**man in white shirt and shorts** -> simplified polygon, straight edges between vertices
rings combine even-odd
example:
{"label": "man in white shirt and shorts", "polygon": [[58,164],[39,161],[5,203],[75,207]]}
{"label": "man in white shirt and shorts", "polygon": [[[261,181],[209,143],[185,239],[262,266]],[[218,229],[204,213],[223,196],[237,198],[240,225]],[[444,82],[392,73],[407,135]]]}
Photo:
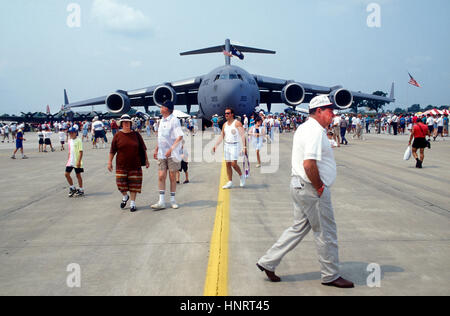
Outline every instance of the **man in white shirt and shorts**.
{"label": "man in white shirt and shorts", "polygon": [[222,189],[229,189],[233,188],[232,175],[232,168],[240,175],[240,187],[245,187],[245,178],[237,162],[241,151],[239,142],[241,141],[243,145],[243,151],[246,156],[247,154],[247,149],[245,133],[242,123],[235,119],[234,110],[228,107],[225,111],[225,117],[227,121],[223,126],[222,132],[220,137],[213,149],[214,153],[219,145],[224,139],[224,157],[227,168],[228,183]]}
{"label": "man in white shirt and shorts", "polygon": [[311,99],[310,106],[310,119],[299,127],[294,136],[292,159],[291,195],[294,202],[294,225],[285,231],[280,238],[257,263],[257,267],[266,274],[273,283],[282,281],[275,273],[275,269],[279,266],[283,257],[296,247],[311,230],[314,232],[314,238],[317,248],[321,270],[321,279],[323,285],[341,288],[350,288],[355,287],[353,283],[342,278],[339,273],[339,262],[336,226],[331,198],[330,188],[334,184],[337,173],[333,151],[327,136],[326,129],[331,123],[334,116],[333,110],[334,106],[326,94]]}
{"label": "man in white shirt and shorts", "polygon": [[92,133],[94,136],[94,140],[95,148],[97,148],[98,140],[101,139],[103,144],[103,148],[106,148],[106,145],[104,141],[105,132],[103,123],[99,119],[98,117],[94,117],[92,127]]}
{"label": "man in white shirt and shorts", "polygon": [[170,202],[173,209],[178,209],[179,207],[175,200],[176,190],[176,174],[181,168],[181,161],[182,159],[180,149],[184,136],[179,119],[172,114],[174,110],[174,104],[170,101],[166,101],[161,108],[161,113],[163,116],[159,123],[158,134],[158,143],[154,153],[154,159],[158,160],[159,170],[159,192],[160,198],[158,203],[151,206],[154,209],[161,210],[166,208],[165,200],[165,196],[167,173],[169,172],[171,196]]}

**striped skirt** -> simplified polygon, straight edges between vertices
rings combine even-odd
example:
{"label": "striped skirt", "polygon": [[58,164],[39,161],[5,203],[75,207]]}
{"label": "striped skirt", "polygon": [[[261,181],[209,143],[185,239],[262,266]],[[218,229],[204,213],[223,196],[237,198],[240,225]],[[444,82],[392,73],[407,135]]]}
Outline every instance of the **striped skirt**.
{"label": "striped skirt", "polygon": [[132,192],[141,193],[143,177],[142,169],[139,170],[131,171],[116,170],[116,183],[119,191],[123,193]]}

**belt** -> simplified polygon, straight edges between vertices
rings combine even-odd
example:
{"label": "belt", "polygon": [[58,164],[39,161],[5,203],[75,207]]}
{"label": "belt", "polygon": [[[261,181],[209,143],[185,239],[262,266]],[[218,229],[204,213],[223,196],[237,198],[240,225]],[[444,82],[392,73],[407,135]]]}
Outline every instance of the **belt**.
{"label": "belt", "polygon": [[227,142],[224,143],[231,145],[240,144],[237,142],[231,143]]}

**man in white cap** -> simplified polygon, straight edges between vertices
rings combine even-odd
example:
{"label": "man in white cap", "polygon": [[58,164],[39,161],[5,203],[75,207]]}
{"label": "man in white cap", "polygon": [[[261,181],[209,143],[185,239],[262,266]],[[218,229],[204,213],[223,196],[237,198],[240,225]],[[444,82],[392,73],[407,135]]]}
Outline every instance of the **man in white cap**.
{"label": "man in white cap", "polygon": [[275,274],[275,270],[285,255],[296,247],[311,230],[313,230],[321,268],[322,285],[331,286],[342,288],[353,288],[355,284],[342,278],[339,274],[339,264],[336,226],[333,211],[330,188],[336,180],[336,162],[326,133],[326,129],[332,121],[334,116],[332,103],[327,95],[321,95],[311,100],[310,105],[310,119],[299,127],[294,136],[294,141],[292,159],[291,195],[294,202],[294,212],[295,222],[293,226],[286,230],[277,242],[257,263],[258,268],[265,273],[272,282],[281,282],[280,278]]}

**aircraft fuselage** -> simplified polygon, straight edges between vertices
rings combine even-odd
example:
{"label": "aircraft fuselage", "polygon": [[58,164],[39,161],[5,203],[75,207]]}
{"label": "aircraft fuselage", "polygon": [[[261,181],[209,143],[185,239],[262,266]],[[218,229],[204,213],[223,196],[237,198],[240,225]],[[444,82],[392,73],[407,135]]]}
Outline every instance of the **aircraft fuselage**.
{"label": "aircraft fuselage", "polygon": [[260,98],[260,92],[256,81],[253,76],[243,69],[238,66],[227,65],[217,68],[204,77],[198,91],[198,102],[203,118],[210,119],[216,114],[223,116],[225,109],[229,107],[233,108],[236,116],[251,115],[256,107],[259,106]]}

